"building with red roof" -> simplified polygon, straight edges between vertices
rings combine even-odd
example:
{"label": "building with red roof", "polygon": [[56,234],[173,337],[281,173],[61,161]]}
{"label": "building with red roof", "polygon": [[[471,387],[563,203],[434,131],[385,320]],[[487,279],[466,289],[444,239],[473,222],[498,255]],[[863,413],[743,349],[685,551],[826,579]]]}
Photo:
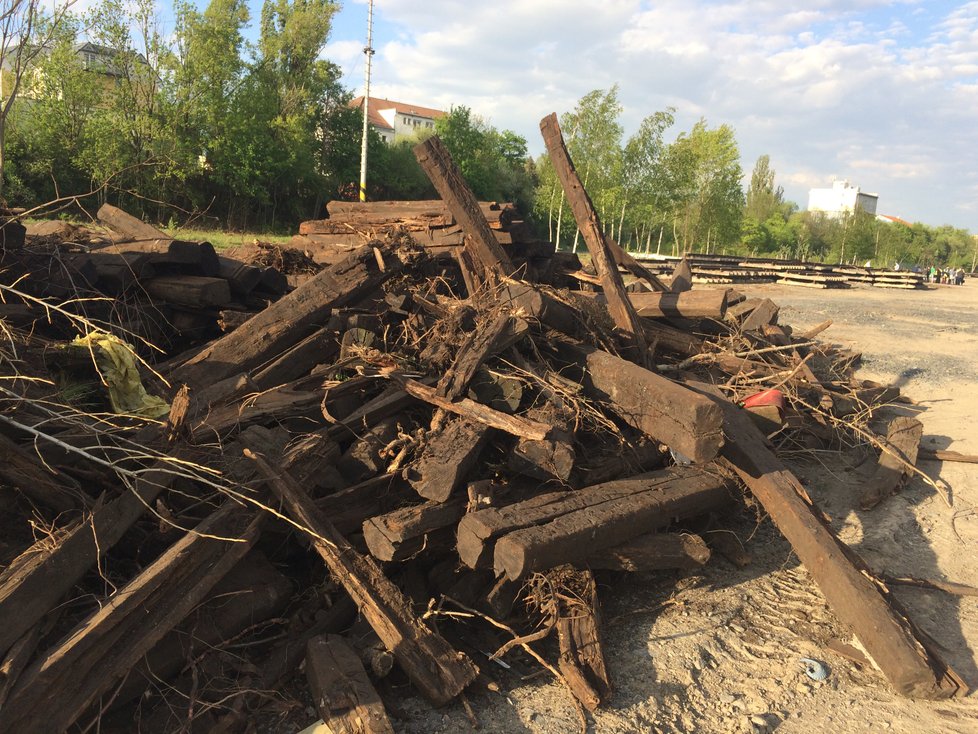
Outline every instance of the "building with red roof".
{"label": "building with red roof", "polygon": [[[398,135],[412,135],[419,130],[433,130],[435,120],[445,116],[446,111],[370,96],[368,106],[368,122],[384,141],[389,143]],[[350,108],[362,109],[364,97],[360,96],[350,101]]]}

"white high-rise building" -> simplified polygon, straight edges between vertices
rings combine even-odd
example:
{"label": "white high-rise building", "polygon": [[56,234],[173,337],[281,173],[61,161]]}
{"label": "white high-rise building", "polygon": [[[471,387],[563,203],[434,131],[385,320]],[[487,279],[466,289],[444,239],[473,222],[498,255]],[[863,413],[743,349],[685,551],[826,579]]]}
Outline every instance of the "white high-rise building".
{"label": "white high-rise building", "polygon": [[862,192],[857,186],[852,186],[848,180],[834,180],[831,188],[814,188],[809,190],[808,210],[822,212],[831,217],[839,217],[845,214],[854,212],[857,207],[870,214],[875,215],[877,210],[878,194]]}

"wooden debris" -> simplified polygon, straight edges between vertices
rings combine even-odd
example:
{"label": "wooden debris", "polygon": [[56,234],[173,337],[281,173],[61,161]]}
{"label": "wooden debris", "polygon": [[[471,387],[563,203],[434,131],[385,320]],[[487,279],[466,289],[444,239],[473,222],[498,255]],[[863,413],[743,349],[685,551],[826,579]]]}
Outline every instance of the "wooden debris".
{"label": "wooden debris", "polygon": [[536,591],[543,599],[536,599],[535,603],[550,609],[557,632],[559,650],[558,667],[574,696],[590,711],[594,711],[612,696],[612,688],[604,654],[600,630],[601,608],[592,571],[560,567],[546,574],[548,591]]}
{"label": "wooden debris", "polygon": [[147,223],[110,204],[103,204],[97,212],[97,218],[111,228],[125,239],[130,241],[165,240],[172,239],[167,234]]}
{"label": "wooden debris", "polygon": [[393,734],[393,729],[378,693],[370,682],[358,655],[343,638],[337,635],[320,635],[308,641],[306,650],[305,669],[313,702],[321,718],[334,734]]}
{"label": "wooden debris", "polygon": [[370,558],[365,558],[354,550],[287,474],[274,471],[261,456],[251,453],[249,457],[256,462],[260,472],[294,519],[310,532],[313,546],[326,563],[333,575],[345,588],[387,647],[395,656],[399,665],[423,695],[436,705],[443,705],[459,694],[478,674],[477,667],[462,653],[456,652],[441,636],[433,632],[413,614],[408,601]]}
{"label": "wooden debris", "polygon": [[483,425],[459,418],[450,422],[431,439],[415,466],[406,472],[407,479],[420,496],[438,502],[445,502],[469,474],[478,461],[481,451],[489,436],[490,429]]}
{"label": "wooden debris", "polygon": [[842,544],[814,510],[806,491],[796,478],[767,447],[763,437],[744,412],[732,405],[717,401],[723,407],[728,441],[723,452],[730,466],[747,486],[785,536],[820,588],[838,618],[850,627],[893,687],[902,694],[915,698],[937,699],[954,695],[963,685],[956,673],[921,638],[907,618],[852,550]]}
{"label": "wooden debris", "polygon": [[[494,527],[490,535],[504,533],[494,544],[493,567],[498,576],[504,573],[513,581],[532,571],[550,568],[562,562],[576,562],[593,552],[607,548],[653,529],[665,526],[673,519],[694,516],[720,507],[729,500],[729,489],[725,480],[705,472],[679,473],[667,470],[651,474],[647,479],[621,480],[578,491],[565,498],[550,497],[548,504],[533,503],[518,519],[518,526],[506,532]],[[506,509],[519,514],[523,502]],[[461,523],[459,529],[460,557],[463,541]]]}
{"label": "wooden debris", "polygon": [[714,458],[723,443],[722,414],[715,406],[691,393],[687,389],[633,363],[604,351],[581,345],[559,345],[562,355],[572,355],[571,360],[584,366],[584,387],[590,395],[608,405],[622,420],[695,462],[706,462]]}
{"label": "wooden debris", "polygon": [[103,554],[113,547],[175,477],[162,463],[138,478],[133,488],[93,511],[90,517],[74,526],[52,547],[45,540],[36,544],[0,574],[0,650],[5,650],[40,621],[42,617],[57,605],[67,593],[98,560]]}
{"label": "wooden debris", "polygon": [[392,512],[367,519],[363,525],[364,538],[372,556],[381,561],[401,561],[418,553],[425,547],[428,535],[455,525],[465,514],[468,501],[464,498],[456,498],[446,501],[430,501],[420,505],[406,507]]}
{"label": "wooden debris", "polygon": [[675,266],[669,288],[670,292],[677,294],[688,291],[692,288],[692,271],[688,261],[685,257]]}
{"label": "wooden debris", "polygon": [[770,299],[762,299],[750,312],[741,325],[741,329],[745,332],[761,329],[763,326],[776,323],[779,310],[779,307]]}
{"label": "wooden debris", "polygon": [[[188,534],[139,575],[89,619],[80,624],[62,643],[44,654],[22,673],[4,708],[5,730],[26,734],[46,734],[67,729],[94,699],[123,677],[143,655],[192,610],[247,551],[256,536],[260,520],[243,513],[237,506],[229,505],[204,522],[195,534]],[[236,542],[221,541],[214,536],[232,537]],[[48,705],[56,699],[58,706]]]}
{"label": "wooden debris", "polygon": [[640,363],[644,363],[646,359],[646,344],[639,318],[626,294],[622,278],[604,235],[592,203],[578,177],[565,145],[555,112],[541,121],[541,130],[550,158],[586,243],[601,282],[611,315],[617,327],[630,334],[635,340]]}
{"label": "wooden debris", "polygon": [[175,371],[173,377],[193,387],[224,378],[243,370],[249,370],[287,349],[314,331],[314,324],[332,309],[356,300],[388,279],[402,266],[401,260],[391,251],[381,253],[365,246],[335,265],[322,271],[302,286],[251,318],[247,323],[218,339]]}
{"label": "wooden debris", "polygon": [[532,440],[545,440],[550,432],[550,426],[518,416],[511,416],[467,398],[463,398],[453,402],[438,395],[437,390],[412,379],[400,380],[406,393],[416,398],[458,415],[467,420],[500,430],[515,436]]}
{"label": "wooden debris", "polygon": [[915,419],[904,416],[900,416],[893,419],[888,426],[886,439],[876,470],[864,486],[860,504],[863,509],[871,509],[898,490],[904,479],[910,475],[916,463],[918,450],[924,426]]}
{"label": "wooden debris", "polygon": [[434,135],[414,148],[416,158],[465,234],[464,246],[478,268],[482,281],[495,282],[500,276],[514,276],[513,265],[491,231],[479,208],[478,203],[438,136]]}

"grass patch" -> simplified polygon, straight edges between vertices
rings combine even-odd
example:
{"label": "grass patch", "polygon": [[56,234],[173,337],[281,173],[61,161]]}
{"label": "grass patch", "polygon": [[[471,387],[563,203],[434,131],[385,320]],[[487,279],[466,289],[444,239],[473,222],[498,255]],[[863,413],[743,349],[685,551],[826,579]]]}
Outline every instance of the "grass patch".
{"label": "grass patch", "polygon": [[288,235],[264,233],[234,232],[226,232],[218,230],[207,230],[174,228],[165,230],[168,234],[176,239],[210,242],[216,250],[223,250],[242,245],[251,244],[256,240],[281,245],[288,245],[292,235]]}

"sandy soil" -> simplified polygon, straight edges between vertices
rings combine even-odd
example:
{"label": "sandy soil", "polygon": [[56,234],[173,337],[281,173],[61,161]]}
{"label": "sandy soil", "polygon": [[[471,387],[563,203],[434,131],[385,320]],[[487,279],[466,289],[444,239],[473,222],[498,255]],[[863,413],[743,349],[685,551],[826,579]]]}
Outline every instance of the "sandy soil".
{"label": "sandy soil", "polygon": [[[893,694],[878,671],[859,667],[825,649],[829,639],[851,640],[785,542],[767,520],[759,524],[746,513],[730,525],[753,556],[753,562],[742,570],[715,556],[702,576],[682,578],[667,574],[623,576],[602,580],[607,656],[616,691],[612,703],[588,720],[591,732],[638,732],[865,732],[978,732],[978,693],[944,702],[913,702]],[[769,296],[782,305],[781,322],[804,328],[831,318],[835,324],[822,337],[856,347],[865,357],[859,376],[897,384],[918,404],[925,444],[978,455],[978,381],[978,279],[964,285],[916,293],[860,287],[842,291],[823,291],[783,286],[748,287],[749,294]],[[850,455],[834,453],[791,464],[841,535],[877,571],[978,585],[978,514],[978,465],[920,462],[921,469],[952,488],[953,509],[919,479],[871,512],[857,510],[860,485],[871,472],[875,461],[855,451]],[[553,734],[578,731],[578,719],[566,691],[517,654],[509,655],[509,671],[482,661],[489,674],[498,680],[500,691],[471,691],[469,700],[483,732]],[[893,591],[972,689],[978,688],[978,599],[896,586]],[[406,697],[394,714],[399,732],[471,732],[473,725],[461,704],[434,712],[421,700]],[[799,657],[823,659],[832,670],[828,680],[817,683],[805,677]]]}

